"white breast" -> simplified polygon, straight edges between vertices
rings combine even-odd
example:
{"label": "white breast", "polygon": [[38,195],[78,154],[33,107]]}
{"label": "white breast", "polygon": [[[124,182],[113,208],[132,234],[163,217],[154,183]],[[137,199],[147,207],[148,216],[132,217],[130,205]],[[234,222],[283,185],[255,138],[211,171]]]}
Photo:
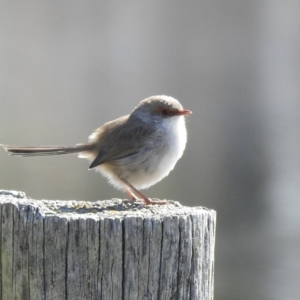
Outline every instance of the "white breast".
{"label": "white breast", "polygon": [[123,190],[126,188],[123,182],[120,181],[118,177],[119,176],[125,179],[137,189],[144,189],[150,187],[164,178],[174,169],[176,163],[183,153],[187,142],[187,136],[185,124],[185,120],[183,116],[178,116],[173,118],[165,119],[162,126],[159,130],[163,138],[163,142],[157,142],[157,145],[150,151],[148,150],[133,156],[119,160],[119,162],[113,166],[106,164],[99,165],[96,169],[101,172],[104,176],[108,178],[109,182],[117,188]]}
{"label": "white breast", "polygon": [[136,188],[141,189],[147,188],[153,185],[161,180],[169,174],[174,168],[178,160],[182,155],[186,146],[187,136],[185,124],[185,120],[183,116],[179,116],[174,118],[166,119],[164,123],[164,128],[165,146],[163,150],[157,147],[157,151],[153,151],[152,156],[147,169],[142,170],[136,174],[132,174],[128,179]]}

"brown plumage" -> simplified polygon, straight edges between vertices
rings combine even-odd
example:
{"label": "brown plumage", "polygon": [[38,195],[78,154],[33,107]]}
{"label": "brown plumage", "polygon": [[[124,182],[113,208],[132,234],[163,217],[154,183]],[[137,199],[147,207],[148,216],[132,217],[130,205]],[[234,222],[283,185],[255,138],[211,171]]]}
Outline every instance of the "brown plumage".
{"label": "brown plumage", "polygon": [[78,144],[74,146],[39,146],[35,147],[13,146],[2,145],[4,149],[12,155],[23,156],[27,157],[34,156],[62,155],[64,154],[79,153],[79,157],[86,158],[91,161],[89,169],[95,168],[99,171],[116,187],[126,191],[132,200],[136,200],[135,194],[139,195],[147,205],[153,203],[162,204],[166,202],[162,201],[152,201],[142,194],[136,187],[140,189],[149,187],[159,181],[169,173],[174,167],[177,161],[181,156],[185,147],[186,139],[186,133],[184,121],[184,115],[188,115],[192,111],[184,110],[179,102],[172,97],[164,96],[153,96],[144,100],[133,110],[131,114],[107,123],[95,130],[93,134],[89,137],[89,142],[84,144]]}

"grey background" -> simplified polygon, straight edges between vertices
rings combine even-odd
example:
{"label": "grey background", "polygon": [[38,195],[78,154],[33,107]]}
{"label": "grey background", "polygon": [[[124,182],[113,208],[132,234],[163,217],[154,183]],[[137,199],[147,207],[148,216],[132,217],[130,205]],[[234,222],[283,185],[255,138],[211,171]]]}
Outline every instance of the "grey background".
{"label": "grey background", "polygon": [[[173,172],[165,179],[145,192],[148,196],[178,200],[187,205],[200,205],[215,209],[218,213],[215,278],[215,299],[229,300],[240,299],[288,300],[299,299],[300,254],[300,136],[299,132],[300,82],[300,2],[295,0],[231,1],[85,1],[0,1],[0,144],[43,145],[75,144],[86,141],[89,134],[103,123],[129,113],[143,98],[157,94],[167,94],[176,98],[194,113],[187,119],[188,141],[186,151]],[[88,162],[72,156],[23,159],[9,156],[0,149],[0,188],[20,190],[35,199],[60,199],[95,200],[126,196],[108,185],[104,178],[92,171],[87,172]]]}

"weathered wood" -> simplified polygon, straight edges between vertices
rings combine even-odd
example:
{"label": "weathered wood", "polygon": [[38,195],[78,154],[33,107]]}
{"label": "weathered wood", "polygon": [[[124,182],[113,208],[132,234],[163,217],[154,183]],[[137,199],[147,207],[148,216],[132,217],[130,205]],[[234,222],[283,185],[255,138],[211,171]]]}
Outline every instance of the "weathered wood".
{"label": "weathered wood", "polygon": [[166,205],[157,205],[147,206],[126,204],[117,199],[94,202],[33,200],[26,197],[24,193],[11,191],[0,191],[0,240],[0,262],[1,266],[0,291],[1,299],[60,299],[98,299],[153,300],[157,299],[208,300],[213,299],[213,280],[215,229],[216,215],[214,211],[199,207],[183,207],[177,202],[171,201]]}

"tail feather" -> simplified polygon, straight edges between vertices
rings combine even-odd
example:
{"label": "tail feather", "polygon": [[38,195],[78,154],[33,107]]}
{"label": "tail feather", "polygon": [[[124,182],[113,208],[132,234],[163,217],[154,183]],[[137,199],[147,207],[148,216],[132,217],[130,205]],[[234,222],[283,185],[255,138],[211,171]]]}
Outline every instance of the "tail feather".
{"label": "tail feather", "polygon": [[1,145],[10,155],[21,156],[25,157],[32,156],[42,156],[59,155],[77,153],[92,150],[92,145],[90,144],[79,144],[75,146],[19,146],[15,146]]}

